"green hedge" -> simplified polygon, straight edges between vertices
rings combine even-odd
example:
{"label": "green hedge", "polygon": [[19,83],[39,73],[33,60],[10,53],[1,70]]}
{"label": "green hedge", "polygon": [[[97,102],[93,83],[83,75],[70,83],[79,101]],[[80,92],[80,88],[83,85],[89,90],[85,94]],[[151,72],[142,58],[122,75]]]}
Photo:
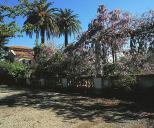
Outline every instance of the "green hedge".
{"label": "green hedge", "polygon": [[0,74],[5,76],[9,76],[13,78],[24,78],[28,72],[29,71],[27,66],[18,62],[13,62],[13,63],[5,61],[1,61],[3,62],[0,62]]}

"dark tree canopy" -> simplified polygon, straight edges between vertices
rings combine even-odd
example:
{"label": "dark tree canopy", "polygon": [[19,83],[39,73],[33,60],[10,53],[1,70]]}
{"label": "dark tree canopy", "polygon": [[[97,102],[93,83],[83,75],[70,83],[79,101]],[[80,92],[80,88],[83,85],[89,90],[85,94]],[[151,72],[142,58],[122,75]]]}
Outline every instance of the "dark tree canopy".
{"label": "dark tree canopy", "polygon": [[50,39],[51,36],[56,35],[57,31],[58,33],[58,28],[55,19],[55,11],[58,9],[54,8],[52,8],[50,7],[54,4],[50,2],[48,4],[46,0],[40,0],[38,1],[34,1],[34,5],[33,8],[28,11],[26,15],[26,21],[24,23],[24,30],[27,32],[25,33],[31,37],[35,32],[37,40],[41,35],[41,43],[44,44],[45,42],[45,37],[46,35],[47,39]]}
{"label": "dark tree canopy", "polygon": [[57,21],[59,29],[59,36],[62,36],[63,35],[65,39],[65,48],[68,44],[68,36],[71,36],[72,34],[75,35],[76,33],[79,34],[81,28],[80,23],[80,21],[78,19],[78,15],[74,14],[74,12],[70,9],[60,9],[58,14],[57,15]]}

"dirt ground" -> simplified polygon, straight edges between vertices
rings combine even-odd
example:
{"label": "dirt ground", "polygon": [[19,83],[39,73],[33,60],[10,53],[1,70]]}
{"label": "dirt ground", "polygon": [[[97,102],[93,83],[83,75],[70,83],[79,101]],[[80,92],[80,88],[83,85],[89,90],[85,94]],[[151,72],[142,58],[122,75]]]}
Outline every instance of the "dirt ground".
{"label": "dirt ground", "polygon": [[83,97],[83,96],[58,93],[47,91],[40,91],[20,90],[12,89],[4,86],[0,86],[0,128],[154,128],[154,114],[152,111],[148,111],[143,109],[139,106],[132,102],[126,102],[118,100],[112,99],[97,98]]}

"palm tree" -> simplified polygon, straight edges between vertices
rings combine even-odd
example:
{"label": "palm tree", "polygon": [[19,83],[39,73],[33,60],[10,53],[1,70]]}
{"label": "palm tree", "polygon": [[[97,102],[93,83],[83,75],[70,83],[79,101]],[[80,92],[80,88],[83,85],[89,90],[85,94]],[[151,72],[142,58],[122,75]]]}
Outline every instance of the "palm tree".
{"label": "palm tree", "polygon": [[64,36],[65,40],[64,45],[65,43],[65,48],[68,44],[68,36],[71,36],[73,34],[74,36],[77,32],[78,34],[81,28],[80,25],[80,21],[78,20],[78,16],[75,14],[72,13],[74,12],[70,9],[63,9],[65,10],[60,9],[58,14],[57,15],[57,22],[59,29],[59,36]]}
{"label": "palm tree", "polygon": [[24,23],[24,28],[26,32],[27,35],[31,37],[35,32],[36,36],[36,39],[38,39],[40,35],[41,37],[41,43],[44,44],[45,42],[45,37],[46,35],[47,39],[50,39],[51,35],[53,35],[58,32],[58,28],[55,20],[56,18],[55,13],[56,9],[54,8],[50,8],[50,6],[54,3],[49,2],[48,4],[47,1],[48,0],[41,0],[36,4],[35,2],[33,9],[28,12],[26,21]]}

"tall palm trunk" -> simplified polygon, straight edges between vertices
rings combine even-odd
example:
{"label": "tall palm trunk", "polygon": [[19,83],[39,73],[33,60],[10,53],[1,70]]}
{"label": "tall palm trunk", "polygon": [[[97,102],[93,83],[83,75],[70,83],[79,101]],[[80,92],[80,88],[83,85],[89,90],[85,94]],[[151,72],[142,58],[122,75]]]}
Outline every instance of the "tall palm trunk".
{"label": "tall palm trunk", "polygon": [[68,44],[68,34],[66,30],[64,34],[65,38],[65,43],[64,41],[65,44],[65,48]]}
{"label": "tall palm trunk", "polygon": [[41,44],[44,44],[45,42],[45,30],[43,29],[41,29]]}

